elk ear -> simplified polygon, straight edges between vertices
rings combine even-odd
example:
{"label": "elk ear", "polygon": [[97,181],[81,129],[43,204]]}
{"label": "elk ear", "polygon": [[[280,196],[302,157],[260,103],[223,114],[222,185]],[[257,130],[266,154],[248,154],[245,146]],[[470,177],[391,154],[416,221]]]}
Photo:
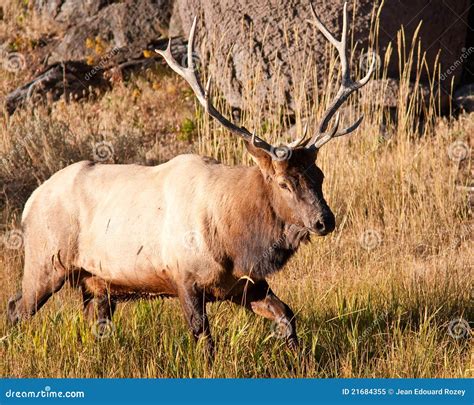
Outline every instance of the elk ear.
{"label": "elk ear", "polygon": [[274,173],[271,156],[265,151],[263,149],[259,148],[249,141],[245,141],[245,145],[247,150],[253,159],[257,164],[261,170],[265,175],[270,175]]}

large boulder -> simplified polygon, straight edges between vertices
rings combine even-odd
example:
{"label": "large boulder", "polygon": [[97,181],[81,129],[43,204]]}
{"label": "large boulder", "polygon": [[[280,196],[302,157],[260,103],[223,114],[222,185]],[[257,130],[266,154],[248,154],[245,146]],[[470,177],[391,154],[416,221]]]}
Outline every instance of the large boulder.
{"label": "large boulder", "polygon": [[96,15],[101,9],[118,1],[110,0],[86,0],[82,1],[72,0],[36,0],[34,5],[36,10],[44,17],[51,18],[60,23],[69,26],[79,23],[86,18]]}
{"label": "large boulder", "polygon": [[[201,47],[201,54],[211,51],[220,74],[214,78],[227,100],[235,107],[243,107],[241,98],[242,88],[253,75],[256,69],[260,69],[258,91],[264,102],[289,103],[290,109],[293,101],[293,90],[304,78],[305,65],[308,60],[316,61],[320,78],[324,76],[326,39],[306,20],[312,19],[308,1],[290,0],[266,0],[262,1],[244,0],[175,0],[175,13],[170,30],[174,33],[188,34],[194,16],[201,16],[197,42]],[[417,39],[426,55],[427,66],[432,70],[440,50],[441,76],[439,89],[444,100],[448,100],[452,79],[456,85],[461,77],[465,48],[469,0],[435,0],[428,2],[421,0],[386,0],[379,14],[378,56],[383,63],[390,42],[393,50],[390,62],[385,66],[389,79],[400,77],[397,47],[397,37],[403,28],[406,53],[411,46],[417,27],[421,24]],[[353,65],[364,67],[373,18],[381,1],[360,0],[349,4],[349,14],[351,21],[351,37],[357,46]],[[315,9],[331,31],[339,35],[342,27],[342,3],[324,0],[313,0]],[[423,69],[420,79],[426,85],[430,75]],[[307,80],[306,92],[311,90],[311,80]],[[414,79],[416,67],[411,72]]]}
{"label": "large boulder", "polygon": [[60,1],[54,0],[42,0],[35,4],[41,15],[51,18],[65,26],[65,34],[52,51],[48,59],[48,65],[68,61],[80,61],[89,60],[93,64],[99,59],[104,63],[115,63],[139,56],[151,42],[158,40],[166,32],[171,16],[173,0],[127,0],[123,1],[91,0],[80,2],[73,0]]}
{"label": "large boulder", "polygon": [[[155,60],[163,61],[152,51],[156,48],[164,48],[167,44],[166,33],[171,16],[173,0],[124,0],[120,1],[106,0],[87,0],[79,2],[74,0],[36,0],[33,5],[38,14],[48,22],[53,21],[56,28],[53,34],[44,38],[44,45],[35,49],[35,59],[44,63],[27,64],[33,73],[31,80],[6,96],[5,101],[7,111],[11,114],[20,106],[37,104],[47,100],[56,100],[64,95],[69,99],[78,99],[108,88],[116,82],[127,78],[132,74],[153,65]],[[180,60],[186,49],[183,40],[174,40],[173,45],[173,52]]]}

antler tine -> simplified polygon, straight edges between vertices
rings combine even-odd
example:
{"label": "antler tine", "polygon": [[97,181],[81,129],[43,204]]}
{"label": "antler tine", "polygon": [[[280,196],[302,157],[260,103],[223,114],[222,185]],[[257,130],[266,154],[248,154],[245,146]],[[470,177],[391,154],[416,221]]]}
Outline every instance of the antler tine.
{"label": "antler tine", "polygon": [[197,17],[195,17],[189,35],[187,50],[187,67],[182,67],[173,56],[171,50],[171,38],[165,51],[154,49],[157,53],[164,57],[168,65],[189,84],[196,96],[199,102],[208,114],[218,121],[223,126],[233,133],[238,135],[255,146],[263,150],[273,157],[273,147],[265,141],[250,132],[244,127],[240,127],[234,124],[224,117],[213,105],[210,100],[211,84],[211,79],[209,76],[205,90],[204,90],[197,76],[194,66],[193,56],[194,50],[194,36],[197,23]]}
{"label": "antler tine", "polygon": [[[331,136],[327,135],[322,137],[316,141],[315,146],[318,149],[330,140],[330,139],[346,135],[352,132],[357,129],[363,120],[364,116],[362,115],[355,123],[345,129],[338,132],[333,130],[332,132],[331,130]],[[338,123],[333,128],[337,128],[340,122],[336,122]],[[339,120],[339,113],[337,113],[337,120]]]}
{"label": "antler tine", "polygon": [[322,32],[326,39],[337,49],[340,56],[341,61],[342,79],[345,82],[350,82],[350,77],[348,69],[348,65],[346,51],[347,29],[347,2],[344,3],[343,14],[343,29],[342,34],[340,42],[334,37],[323,22],[322,22],[317,14],[311,1],[310,2],[310,6],[314,19],[314,23],[318,29]]}
{"label": "antler tine", "polygon": [[197,16],[195,16],[193,20],[193,22],[189,35],[187,49],[187,61],[188,67],[189,69],[194,71],[194,62],[193,58],[194,48],[194,36],[197,23]]}
{"label": "antler tine", "polygon": [[[358,119],[355,123],[339,132],[333,130],[328,134],[325,133],[330,121],[341,106],[353,92],[367,84],[371,77],[375,67],[376,59],[375,54],[367,73],[363,78],[357,81],[353,81],[350,77],[349,66],[347,54],[347,32],[348,28],[347,15],[347,2],[344,3],[343,12],[343,26],[341,40],[339,41],[333,36],[318,16],[310,0],[310,6],[314,19],[314,23],[326,38],[337,50],[340,58],[341,68],[341,84],[335,98],[331,103],[323,115],[317,132],[312,138],[308,146],[310,148],[319,148],[333,138],[348,134],[354,131],[362,123],[363,116]],[[338,124],[333,127],[337,128]]]}
{"label": "antler tine", "polygon": [[303,131],[303,135],[299,138],[287,144],[287,147],[291,149],[298,148],[296,147],[304,146],[308,141],[306,138],[308,130],[308,122],[306,122]]}
{"label": "antler tine", "polygon": [[[326,134],[324,134],[320,137],[318,139],[313,146],[317,149],[318,149],[334,137],[341,136],[337,133],[339,126],[340,120],[340,116],[339,112],[337,112],[334,126],[332,130]],[[341,133],[344,132],[343,130]]]}

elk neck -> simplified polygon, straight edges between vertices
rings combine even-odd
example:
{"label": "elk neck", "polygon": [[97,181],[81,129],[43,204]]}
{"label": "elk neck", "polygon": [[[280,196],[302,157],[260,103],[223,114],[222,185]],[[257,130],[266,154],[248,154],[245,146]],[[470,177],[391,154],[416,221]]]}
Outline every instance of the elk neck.
{"label": "elk neck", "polygon": [[218,194],[218,206],[214,206],[213,215],[207,219],[210,226],[209,246],[214,252],[214,256],[231,268],[236,276],[246,275],[259,280],[281,269],[296,251],[302,241],[309,241],[309,232],[304,228],[294,224],[292,220],[293,216],[283,209],[275,194],[271,185],[264,178],[258,167],[233,167],[227,169],[225,175],[216,184],[215,190]]}

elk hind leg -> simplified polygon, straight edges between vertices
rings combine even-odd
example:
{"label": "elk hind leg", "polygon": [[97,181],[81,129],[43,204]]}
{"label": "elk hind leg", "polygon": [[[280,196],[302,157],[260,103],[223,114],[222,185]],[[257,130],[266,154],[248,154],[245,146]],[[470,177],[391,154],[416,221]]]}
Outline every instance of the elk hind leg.
{"label": "elk hind leg", "polygon": [[110,293],[110,290],[106,282],[101,278],[94,276],[87,277],[84,277],[81,281],[81,288],[83,300],[83,312],[85,317],[89,322],[94,323],[94,331],[97,335],[97,337],[102,337],[110,327],[112,317],[116,307],[116,302]]}

